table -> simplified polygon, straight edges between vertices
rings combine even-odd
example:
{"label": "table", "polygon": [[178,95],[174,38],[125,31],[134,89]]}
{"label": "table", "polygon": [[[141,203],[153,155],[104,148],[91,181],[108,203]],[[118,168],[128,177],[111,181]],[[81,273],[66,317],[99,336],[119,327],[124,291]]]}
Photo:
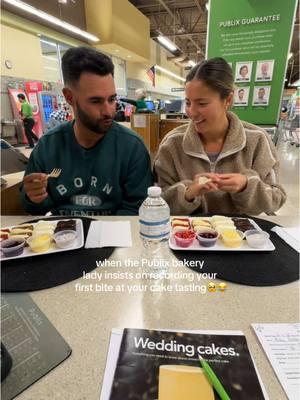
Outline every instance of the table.
{"label": "table", "polygon": [[[248,344],[265,386],[270,399],[287,399],[250,325],[254,322],[267,323],[277,323],[297,322],[299,318],[299,282],[275,287],[252,287],[229,283],[225,293],[207,293],[203,296],[199,293],[117,293],[75,292],[75,283],[87,284],[82,278],[55,288],[30,293],[33,299],[73,349],[72,356],[20,395],[17,399],[24,400],[40,399],[47,400],[99,400],[101,386],[105,365],[111,328],[123,328],[184,329],[242,330],[246,336]],[[109,261],[117,261],[127,259],[141,259],[141,244],[138,234],[138,224],[137,217],[100,217],[104,220],[130,220],[133,238],[133,248],[116,248]],[[287,227],[296,225],[298,221],[291,217],[272,217],[263,218]],[[33,217],[2,217],[2,226],[9,226],[28,220]],[[171,259],[175,257],[167,248],[165,255]],[[100,272],[109,271],[113,268],[103,267],[96,270]],[[121,269],[114,268],[113,273]]]}

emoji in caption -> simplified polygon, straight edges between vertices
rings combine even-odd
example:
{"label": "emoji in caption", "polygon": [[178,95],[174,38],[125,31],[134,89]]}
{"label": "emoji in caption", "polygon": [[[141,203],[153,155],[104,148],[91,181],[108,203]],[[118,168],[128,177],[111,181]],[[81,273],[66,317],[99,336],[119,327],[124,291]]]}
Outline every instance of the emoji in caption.
{"label": "emoji in caption", "polygon": [[208,285],[208,291],[211,292],[216,292],[216,287],[215,283],[211,282],[209,282]]}
{"label": "emoji in caption", "polygon": [[219,283],[218,287],[219,291],[223,292],[224,294],[226,287],[227,289],[227,284],[224,282],[220,282],[222,283]]}

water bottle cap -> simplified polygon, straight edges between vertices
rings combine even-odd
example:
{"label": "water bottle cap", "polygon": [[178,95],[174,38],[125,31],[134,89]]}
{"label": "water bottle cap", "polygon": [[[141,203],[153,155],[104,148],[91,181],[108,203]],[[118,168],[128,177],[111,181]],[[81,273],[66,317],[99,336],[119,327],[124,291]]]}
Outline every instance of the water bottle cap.
{"label": "water bottle cap", "polygon": [[149,187],[147,192],[148,194],[148,196],[153,197],[157,197],[161,195],[161,188],[157,186],[153,186]]}

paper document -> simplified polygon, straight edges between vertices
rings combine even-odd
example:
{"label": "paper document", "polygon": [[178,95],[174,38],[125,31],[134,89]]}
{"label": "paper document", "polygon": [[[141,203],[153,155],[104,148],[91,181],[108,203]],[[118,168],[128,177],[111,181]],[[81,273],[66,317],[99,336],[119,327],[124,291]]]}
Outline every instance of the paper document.
{"label": "paper document", "polygon": [[[106,366],[102,383],[102,388],[100,396],[100,400],[109,400],[110,398],[115,372],[117,365],[123,334],[123,330],[117,329],[112,329],[106,362]],[[188,330],[186,331],[178,330],[178,332],[197,334],[225,335],[240,336],[244,334],[240,331],[218,331],[210,330],[212,331],[202,330]],[[263,394],[265,400],[270,400],[267,394],[255,364],[253,358],[251,357],[258,378]]]}
{"label": "paper document", "polygon": [[251,324],[281,384],[285,391],[289,400],[298,400],[300,396],[300,323],[293,324]]}
{"label": "paper document", "polygon": [[285,228],[277,226],[275,226],[270,230],[275,232],[279,236],[288,244],[297,251],[300,252],[300,227],[289,228]]}
{"label": "paper document", "polygon": [[129,221],[92,221],[89,229],[85,245],[85,248],[89,248],[114,247],[132,247],[131,225]]}
{"label": "paper document", "polygon": [[134,127],[137,128],[146,128],[146,116],[144,115],[139,115],[133,114],[134,122]]}

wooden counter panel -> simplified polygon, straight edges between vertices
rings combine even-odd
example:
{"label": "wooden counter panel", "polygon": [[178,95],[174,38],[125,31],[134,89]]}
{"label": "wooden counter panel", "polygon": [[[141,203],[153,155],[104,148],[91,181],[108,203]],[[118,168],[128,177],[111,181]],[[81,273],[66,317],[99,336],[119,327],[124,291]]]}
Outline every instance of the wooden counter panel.
{"label": "wooden counter panel", "polygon": [[175,119],[173,120],[169,119],[165,119],[160,121],[160,131],[159,136],[160,142],[164,137],[165,135],[171,131],[179,126],[189,123],[187,119]]}

